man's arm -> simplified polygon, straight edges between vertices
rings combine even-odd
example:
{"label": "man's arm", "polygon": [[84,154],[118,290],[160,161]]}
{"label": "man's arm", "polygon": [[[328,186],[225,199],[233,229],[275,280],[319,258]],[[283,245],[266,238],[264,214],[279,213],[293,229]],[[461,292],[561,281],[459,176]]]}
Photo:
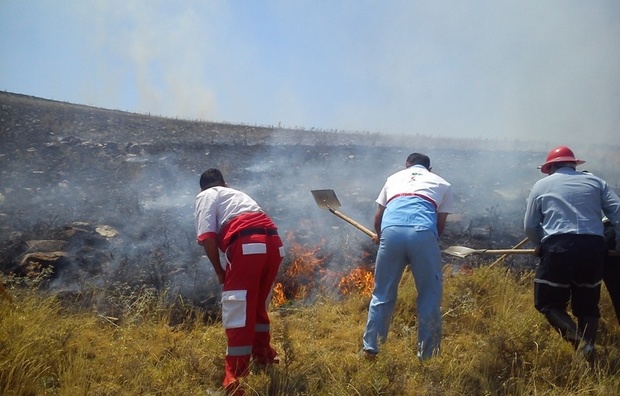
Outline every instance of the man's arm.
{"label": "man's arm", "polygon": [[603,204],[603,212],[607,218],[611,221],[615,228],[616,240],[616,249],[620,249],[620,199],[616,193],[609,186],[606,182],[604,182],[602,194]]}
{"label": "man's arm", "polygon": [[526,211],[524,217],[524,232],[528,238],[535,248],[539,248],[541,244],[542,237],[544,236],[544,232],[541,224],[543,219],[542,214],[537,205],[536,200],[532,194],[531,194],[527,201]]}
{"label": "man's arm", "polygon": [[381,205],[378,205],[377,211],[374,218],[374,226],[376,235],[373,239],[374,243],[378,244],[380,240],[381,232],[382,217],[385,209],[385,207]]}
{"label": "man's arm", "polygon": [[441,236],[445,228],[446,223],[447,219],[449,213],[438,213],[438,217],[437,215],[438,221],[437,226],[438,236]]}
{"label": "man's arm", "polygon": [[216,240],[212,238],[207,238],[202,242],[205,252],[213,267],[218,277],[219,283],[222,284],[224,283],[225,275],[225,271],[221,265],[219,251]]}

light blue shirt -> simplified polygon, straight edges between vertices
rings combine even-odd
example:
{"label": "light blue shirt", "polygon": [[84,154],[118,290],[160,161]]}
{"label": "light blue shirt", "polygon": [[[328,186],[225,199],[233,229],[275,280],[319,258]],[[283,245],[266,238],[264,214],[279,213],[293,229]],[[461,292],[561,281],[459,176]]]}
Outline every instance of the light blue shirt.
{"label": "light blue shirt", "polygon": [[406,226],[413,227],[418,230],[432,230],[437,236],[437,213],[432,203],[425,199],[414,196],[403,196],[390,201],[387,205],[382,217],[381,228],[384,229],[390,226]]}
{"label": "light blue shirt", "polygon": [[380,205],[385,207],[381,223],[381,229],[391,226],[403,226],[412,227],[418,230],[431,230],[438,236],[437,223],[437,213],[452,213],[454,205],[454,198],[452,193],[451,184],[441,177],[429,171],[422,165],[417,164],[399,171],[388,177],[376,201]]}
{"label": "light blue shirt", "polygon": [[529,196],[524,221],[524,229],[528,238],[535,246],[539,246],[548,236],[563,234],[573,234],[604,235],[602,218],[604,214],[615,226],[617,246],[620,241],[620,199],[604,180],[592,174],[577,171],[570,167],[564,167],[559,169],[554,173],[538,181],[533,187]]}

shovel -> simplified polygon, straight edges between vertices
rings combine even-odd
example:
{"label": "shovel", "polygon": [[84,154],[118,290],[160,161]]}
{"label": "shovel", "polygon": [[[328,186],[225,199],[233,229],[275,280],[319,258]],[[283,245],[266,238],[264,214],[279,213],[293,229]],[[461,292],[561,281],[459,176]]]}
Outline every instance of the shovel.
{"label": "shovel", "polygon": [[369,229],[352,219],[338,211],[341,205],[334,191],[330,189],[323,190],[310,190],[317,204],[320,208],[329,210],[333,214],[349,223],[363,232],[370,237],[373,238],[377,235]]}
{"label": "shovel", "polygon": [[[451,246],[444,250],[445,254],[446,253],[457,257],[464,258],[474,254],[502,255],[523,254],[534,254],[535,249],[500,249],[496,250],[486,249],[474,249],[463,246]],[[620,252],[615,250],[608,251],[608,256],[620,256]]]}
{"label": "shovel", "polygon": [[486,249],[474,249],[463,246],[451,246],[444,250],[445,253],[458,257],[463,258],[476,254],[500,255],[523,254],[534,254],[534,249],[500,249],[496,250]]}
{"label": "shovel", "polygon": [[[499,263],[501,263],[510,255],[508,254],[504,254],[501,256],[490,265],[489,264],[489,268]],[[512,249],[512,250],[520,248],[528,242],[528,238],[527,237],[515,245]]]}

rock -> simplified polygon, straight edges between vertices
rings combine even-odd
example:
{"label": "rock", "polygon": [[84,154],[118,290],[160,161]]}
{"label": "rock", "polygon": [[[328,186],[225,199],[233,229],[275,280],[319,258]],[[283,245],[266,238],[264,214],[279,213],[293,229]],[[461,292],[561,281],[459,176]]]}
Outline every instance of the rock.
{"label": "rock", "polygon": [[107,225],[98,226],[95,230],[98,234],[107,238],[112,238],[118,236],[119,233],[112,227]]}
{"label": "rock", "polygon": [[27,249],[26,253],[35,252],[50,252],[59,251],[63,250],[67,242],[63,240],[31,240],[25,242]]}
{"label": "rock", "polygon": [[53,268],[55,273],[65,264],[67,264],[67,260],[65,252],[59,251],[55,251],[53,252],[44,252],[26,253],[21,259],[17,271],[19,275],[26,276],[30,278],[35,278],[43,273],[44,270],[48,268]]}

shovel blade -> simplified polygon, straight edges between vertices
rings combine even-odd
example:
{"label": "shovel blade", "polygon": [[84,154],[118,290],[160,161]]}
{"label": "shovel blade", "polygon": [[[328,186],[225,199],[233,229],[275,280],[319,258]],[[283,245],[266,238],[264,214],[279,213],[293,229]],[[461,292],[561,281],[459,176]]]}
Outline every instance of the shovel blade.
{"label": "shovel blade", "polygon": [[473,254],[499,255],[528,254],[534,254],[534,249],[474,249],[463,246],[451,246],[444,250],[445,253],[462,258],[463,258]]}
{"label": "shovel blade", "polygon": [[479,251],[463,246],[451,246],[444,250],[444,252],[450,255],[462,258],[468,257],[469,255],[479,253]]}
{"label": "shovel blade", "polygon": [[334,191],[330,189],[325,189],[321,190],[310,190],[317,204],[320,208],[330,210],[334,210],[339,209],[341,205]]}

